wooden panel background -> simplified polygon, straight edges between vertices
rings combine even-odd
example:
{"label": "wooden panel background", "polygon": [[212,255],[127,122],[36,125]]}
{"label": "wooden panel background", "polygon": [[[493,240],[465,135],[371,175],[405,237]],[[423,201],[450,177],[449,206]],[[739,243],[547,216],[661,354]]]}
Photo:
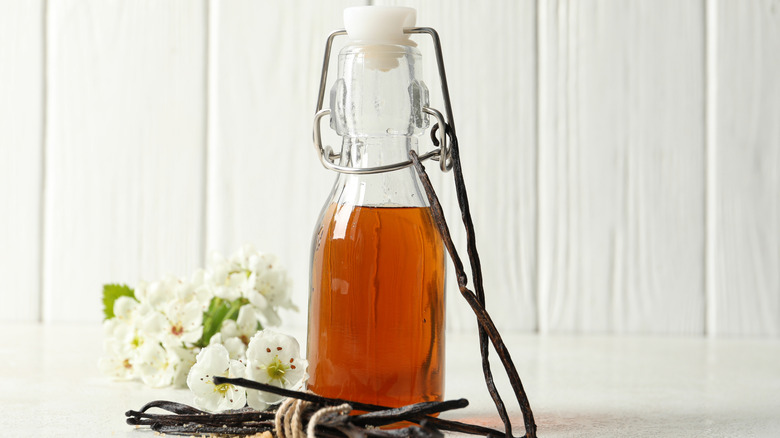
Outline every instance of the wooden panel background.
{"label": "wooden panel background", "polygon": [[0,276],[5,284],[0,290],[0,321],[35,321],[39,318],[41,198],[42,194],[43,100],[44,17],[42,0],[20,2],[12,0],[0,0],[0,85],[0,207]]}
{"label": "wooden panel background", "polygon": [[203,247],[206,62],[206,5],[204,1],[142,1],[66,0],[49,2],[47,38],[47,106],[46,187],[43,283],[43,317],[44,321],[99,320],[101,315],[99,296],[102,282],[137,282],[140,278],[155,279],[167,272],[187,273],[201,264]]}
{"label": "wooden panel background", "polygon": [[[442,39],[467,180],[485,269],[489,307],[502,328],[517,331],[572,332],[780,335],[780,13],[778,1],[506,1],[491,2],[375,0],[379,3],[417,6],[419,24],[437,27]],[[18,2],[0,0],[0,228],[1,320],[99,321],[99,285],[110,280],[132,283],[170,273],[185,273],[204,263],[208,250],[231,252],[245,242],[278,254],[295,278],[294,300],[306,307],[310,232],[335,176],[320,167],[311,146],[311,122],[325,36],[341,25],[341,8],[372,1],[331,0],[320,2],[66,0]],[[449,279],[448,327],[454,330],[472,329],[474,321]],[[449,174],[434,176],[461,249],[464,244]],[[433,106],[442,105],[429,41],[419,37]],[[293,325],[305,324],[304,311],[284,316]]]}
{"label": "wooden panel background", "polygon": [[539,206],[540,324],[542,331],[646,332],[703,333],[704,327],[704,93],[704,12],[700,3],[671,1],[656,2],[550,1],[540,9],[540,79]]}
{"label": "wooden panel background", "polygon": [[713,290],[710,295],[712,306],[709,326],[713,334],[780,335],[780,1],[762,0],[742,3],[722,1],[709,3],[712,47],[710,99],[712,169],[715,194],[710,211],[714,224]]}

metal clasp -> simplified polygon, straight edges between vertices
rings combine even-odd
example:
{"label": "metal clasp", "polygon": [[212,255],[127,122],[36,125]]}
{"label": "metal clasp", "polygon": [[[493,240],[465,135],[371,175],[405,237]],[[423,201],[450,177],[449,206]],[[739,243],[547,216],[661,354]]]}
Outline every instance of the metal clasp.
{"label": "metal clasp", "polygon": [[[352,174],[368,174],[392,171],[402,169],[413,165],[412,160],[381,166],[365,168],[355,168],[336,164],[335,160],[341,158],[341,153],[335,154],[331,147],[322,145],[320,124],[322,118],[330,114],[330,109],[322,109],[315,114],[313,132],[314,144],[322,164],[328,169],[343,173]],[[439,147],[433,150],[419,156],[419,161],[424,161],[428,159],[439,161],[441,170],[445,172],[450,170],[452,167],[451,153],[447,141],[447,137],[443,129],[439,129]],[[437,110],[427,107],[423,107],[423,112],[435,116],[439,126],[446,126],[443,115]]]}
{"label": "metal clasp", "polygon": [[[449,171],[453,165],[450,143],[455,134],[448,87],[444,67],[441,46],[438,34],[433,28],[422,27],[404,29],[405,34],[429,34],[433,41],[444,101],[448,119],[447,121],[439,110],[424,106],[422,111],[437,118],[437,124],[432,130],[438,129],[438,143],[438,147],[418,157],[421,162],[430,159],[439,161],[440,169],[444,172]],[[346,30],[342,29],[331,33],[327,39],[313,129],[313,140],[315,148],[324,167],[334,171],[350,174],[368,174],[392,171],[412,166],[412,160],[376,167],[364,168],[355,168],[336,164],[335,160],[340,158],[343,151],[336,154],[330,146],[323,146],[320,127],[322,118],[330,114],[330,109],[322,109],[327,80],[329,61],[333,40],[338,36],[347,34]]]}

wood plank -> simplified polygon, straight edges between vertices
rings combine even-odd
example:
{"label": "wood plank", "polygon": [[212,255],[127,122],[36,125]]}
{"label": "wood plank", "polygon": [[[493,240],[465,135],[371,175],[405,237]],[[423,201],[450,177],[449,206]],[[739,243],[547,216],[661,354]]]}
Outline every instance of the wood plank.
{"label": "wood plank", "polygon": [[202,263],[204,200],[206,29],[206,1],[173,0],[164,2],[152,0],[133,2],[93,0],[49,2],[47,138],[44,273],[44,321],[101,320],[100,289],[104,282],[136,283],[141,279],[154,280],[166,273],[187,274]]}
{"label": "wood plank", "polygon": [[210,5],[210,49],[208,219],[207,248],[227,254],[234,252],[243,244],[252,243],[261,251],[277,254],[294,279],[293,301],[301,308],[300,312],[283,312],[282,316],[285,326],[305,327],[306,323],[311,238],[317,218],[336,176],[321,167],[313,149],[311,129],[326,38],[330,31],[343,27],[342,11],[345,6],[365,3],[352,0],[315,2],[293,1],[272,3],[242,0],[228,2],[212,1]]}
{"label": "wood plank", "polygon": [[710,150],[713,154],[714,174],[710,209],[714,218],[714,251],[710,310],[708,330],[710,334],[733,335],[780,335],[780,62],[780,5],[775,1],[763,0],[751,2],[715,1],[708,3],[711,52],[710,91]]}
{"label": "wood plank", "polygon": [[0,275],[5,284],[0,290],[0,321],[37,321],[39,317],[41,196],[43,116],[43,60],[44,56],[43,29],[43,2],[39,0],[24,1],[0,0],[0,204],[3,208],[0,218]]}
{"label": "wood plank", "polygon": [[704,329],[704,77],[703,6],[701,2],[652,1],[606,2],[595,1],[551,1],[539,7],[539,118],[539,265],[540,330],[544,331],[675,333],[702,333]]}
{"label": "wood plank", "polygon": [[[493,1],[488,8],[477,2],[440,0],[436,1],[378,1],[377,4],[398,4],[416,7],[418,11],[417,25],[436,28],[441,37],[461,155],[483,269],[487,307],[501,330],[535,330],[537,326],[536,267],[536,179],[536,7],[534,1]],[[440,175],[433,165],[429,167],[462,258],[468,257],[451,174]],[[473,330],[476,326],[473,314],[460,296],[451,265],[448,274],[448,328],[452,330]],[[431,95],[431,105],[444,111],[433,49],[428,37],[416,37],[426,62],[423,69]]]}

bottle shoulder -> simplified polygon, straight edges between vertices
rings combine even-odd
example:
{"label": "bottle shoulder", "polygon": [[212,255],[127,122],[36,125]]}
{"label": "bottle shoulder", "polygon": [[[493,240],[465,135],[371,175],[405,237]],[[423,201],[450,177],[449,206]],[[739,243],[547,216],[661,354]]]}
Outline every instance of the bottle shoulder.
{"label": "bottle shoulder", "polygon": [[385,235],[395,233],[399,235],[420,236],[433,235],[437,233],[433,218],[429,207],[394,206],[390,205],[380,206],[363,206],[333,203],[327,206],[323,212],[318,234],[319,240],[325,239],[329,240],[340,239],[358,241],[369,235]]}

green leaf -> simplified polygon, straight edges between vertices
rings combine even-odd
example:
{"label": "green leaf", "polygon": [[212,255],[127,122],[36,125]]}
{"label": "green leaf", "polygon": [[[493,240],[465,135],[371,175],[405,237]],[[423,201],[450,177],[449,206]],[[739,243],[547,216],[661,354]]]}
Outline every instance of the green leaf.
{"label": "green leaf", "polygon": [[230,319],[236,321],[238,316],[239,311],[242,306],[249,303],[248,299],[244,298],[240,298],[230,303],[230,309],[226,315],[225,314],[225,319]]}
{"label": "green leaf", "polygon": [[204,312],[203,319],[203,335],[196,345],[202,348],[208,345],[212,336],[220,331],[223,321],[228,320],[236,320],[240,307],[248,303],[248,299],[240,298],[231,302],[224,301],[220,298],[214,297],[211,302],[208,309]]}
{"label": "green leaf", "polygon": [[135,299],[134,290],[126,285],[116,284],[107,284],[103,286],[103,303],[104,307],[103,310],[105,319],[110,319],[114,317],[114,303],[120,296],[127,296]]}
{"label": "green leaf", "polygon": [[218,332],[221,327],[222,322],[229,309],[229,304],[217,297],[213,297],[208,308],[204,313],[203,318],[203,331],[202,336],[197,345],[202,348],[207,346],[212,336]]}

